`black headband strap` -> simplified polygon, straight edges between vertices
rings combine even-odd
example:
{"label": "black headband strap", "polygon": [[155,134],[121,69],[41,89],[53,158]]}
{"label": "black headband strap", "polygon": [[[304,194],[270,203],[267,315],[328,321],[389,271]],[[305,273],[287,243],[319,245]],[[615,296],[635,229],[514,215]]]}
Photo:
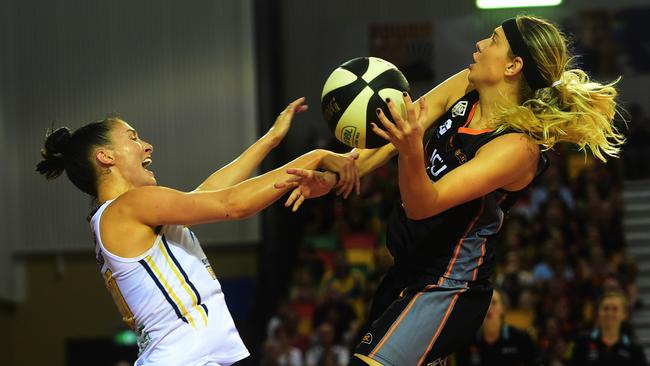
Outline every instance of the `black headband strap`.
{"label": "black headband strap", "polygon": [[549,83],[542,76],[517,26],[515,18],[506,19],[502,24],[502,28],[507,39],[511,49],[515,55],[520,56],[523,60],[523,75],[528,84],[535,90],[548,87]]}

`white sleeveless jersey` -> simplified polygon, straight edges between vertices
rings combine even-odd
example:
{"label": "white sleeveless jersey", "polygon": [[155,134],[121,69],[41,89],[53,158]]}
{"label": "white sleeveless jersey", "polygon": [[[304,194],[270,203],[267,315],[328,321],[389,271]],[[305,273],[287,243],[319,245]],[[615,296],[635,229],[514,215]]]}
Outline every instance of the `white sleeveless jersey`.
{"label": "white sleeveless jersey", "polygon": [[149,366],[166,365],[183,366],[231,364],[250,355],[239,335],[225,302],[221,287],[197,239],[188,227],[174,225],[163,225],[152,247],[142,255],[134,258],[123,258],[109,252],[103,245],[100,233],[100,222],[102,214],[111,201],[107,201],[93,215],[90,222],[94,233],[96,248],[96,257],[107,287],[126,323],[137,333],[140,352],[135,366]]}

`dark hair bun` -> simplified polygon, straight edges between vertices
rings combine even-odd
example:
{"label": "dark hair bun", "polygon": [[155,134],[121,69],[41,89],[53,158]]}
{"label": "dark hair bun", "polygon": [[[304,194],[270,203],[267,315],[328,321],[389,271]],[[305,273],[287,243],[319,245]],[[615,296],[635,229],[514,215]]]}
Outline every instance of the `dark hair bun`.
{"label": "dark hair bun", "polygon": [[61,127],[55,130],[48,130],[43,150],[41,148],[41,155],[43,160],[37,164],[36,170],[48,179],[53,179],[61,175],[65,168],[65,155],[72,136],[70,130],[66,127]]}

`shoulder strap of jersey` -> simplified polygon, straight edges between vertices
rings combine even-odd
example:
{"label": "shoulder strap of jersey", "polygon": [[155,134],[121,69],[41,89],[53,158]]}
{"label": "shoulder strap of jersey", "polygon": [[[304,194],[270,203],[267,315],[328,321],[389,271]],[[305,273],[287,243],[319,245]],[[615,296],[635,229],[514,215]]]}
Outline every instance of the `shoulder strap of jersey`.
{"label": "shoulder strap of jersey", "polygon": [[451,120],[452,124],[451,129],[455,130],[464,125],[474,104],[478,101],[479,97],[478,91],[472,90],[454,102],[450,108],[434,123],[425,132],[423,141],[426,143],[432,136],[441,123]]}

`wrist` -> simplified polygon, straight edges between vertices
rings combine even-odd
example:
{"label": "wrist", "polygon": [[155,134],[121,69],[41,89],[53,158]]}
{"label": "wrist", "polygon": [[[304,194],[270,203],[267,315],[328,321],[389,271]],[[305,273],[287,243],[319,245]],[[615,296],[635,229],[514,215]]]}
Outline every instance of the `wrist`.
{"label": "wrist", "polygon": [[338,184],[340,180],[340,175],[336,172],[329,171],[321,168],[322,169],[317,169],[317,171],[321,172],[325,175],[329,177],[332,177],[334,181],[334,186],[338,185]]}
{"label": "wrist", "polygon": [[272,149],[276,147],[281,143],[282,140],[283,139],[273,134],[270,133],[272,132],[267,132],[266,134],[261,137],[259,141],[265,145],[270,149]]}

